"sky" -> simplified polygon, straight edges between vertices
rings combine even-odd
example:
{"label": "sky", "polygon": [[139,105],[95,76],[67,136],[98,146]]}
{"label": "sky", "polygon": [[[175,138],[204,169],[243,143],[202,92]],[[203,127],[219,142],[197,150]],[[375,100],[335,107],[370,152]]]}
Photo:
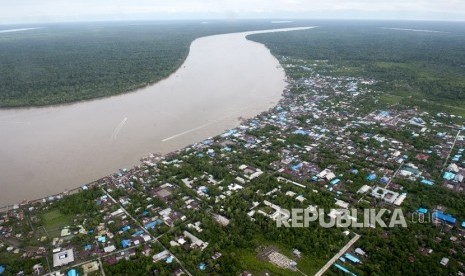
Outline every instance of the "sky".
{"label": "sky", "polygon": [[73,0],[0,0],[0,24],[90,21],[123,20],[153,20],[176,19],[319,19],[392,19],[421,20],[465,20],[465,0]]}

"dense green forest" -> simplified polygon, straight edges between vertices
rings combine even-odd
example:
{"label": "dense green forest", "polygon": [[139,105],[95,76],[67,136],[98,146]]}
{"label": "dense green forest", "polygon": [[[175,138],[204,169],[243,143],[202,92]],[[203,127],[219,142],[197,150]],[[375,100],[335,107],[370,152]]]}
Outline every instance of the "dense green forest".
{"label": "dense green forest", "polygon": [[[138,22],[116,23],[56,24],[42,25],[37,29],[20,32],[0,33],[0,107],[35,106],[65,103],[113,95],[133,90],[167,77],[181,65],[188,53],[190,43],[197,37],[215,34],[251,30],[277,28],[268,21],[234,21],[230,22],[220,21],[207,23],[185,21],[181,22]],[[26,26],[1,26],[0,29],[12,29]]]}
{"label": "dense green forest", "polygon": [[[176,70],[187,56],[190,43],[196,38],[207,35],[240,31],[298,26],[319,26],[313,30],[253,35],[251,39],[266,44],[275,55],[317,60],[328,60],[340,66],[340,74],[364,75],[385,81],[379,84],[379,88],[397,95],[409,95],[436,100],[440,99],[443,104],[457,104],[456,100],[465,101],[465,25],[461,23],[450,24],[421,22],[343,21],[297,21],[282,25],[272,24],[268,21],[217,21],[206,24],[198,21],[177,22],[139,22],[117,23],[55,24],[41,25],[38,29],[21,32],[4,33],[0,35],[0,107],[35,106],[73,102],[123,93],[163,79]],[[405,31],[389,28],[402,28],[437,31],[433,32]],[[2,26],[1,30],[25,26]]]}
{"label": "dense green forest", "polygon": [[465,103],[465,24],[461,23],[421,22],[388,22],[341,21],[337,22],[325,22],[310,30],[281,33],[255,34],[248,38],[267,45],[275,56],[284,56],[307,60],[326,60],[337,67],[335,74],[367,77],[382,81],[378,83],[378,90],[402,96],[411,96],[415,99],[429,99],[443,104],[458,105]]}

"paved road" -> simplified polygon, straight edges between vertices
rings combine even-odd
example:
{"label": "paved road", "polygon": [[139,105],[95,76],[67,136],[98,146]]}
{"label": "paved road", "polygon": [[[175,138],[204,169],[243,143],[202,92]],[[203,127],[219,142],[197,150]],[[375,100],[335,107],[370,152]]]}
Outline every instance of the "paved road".
{"label": "paved road", "polygon": [[387,189],[390,184],[392,181],[397,175],[399,171],[400,171],[404,164],[404,161],[402,161],[399,166],[398,168],[392,176],[387,183],[384,188]]}
{"label": "paved road", "polygon": [[102,189],[102,190],[114,203],[118,205],[123,212],[130,218],[140,227],[144,230],[143,231],[151,237],[152,241],[157,241],[162,246],[164,250],[168,251],[172,257],[176,260],[183,270],[185,272],[190,276],[192,276],[192,274],[187,270],[182,262],[160,242],[158,241],[158,237],[155,237],[136,219],[117,201],[103,188]]}
{"label": "paved road", "polygon": [[447,163],[454,148],[457,140],[460,135],[461,131],[462,130],[459,130],[455,138],[451,148],[445,161],[443,165],[442,171],[443,173],[447,165]]}
{"label": "paved road", "polygon": [[353,233],[355,234],[354,238],[353,238],[332,258],[314,275],[316,276],[320,276],[324,274],[343,254],[360,238],[360,235]]}

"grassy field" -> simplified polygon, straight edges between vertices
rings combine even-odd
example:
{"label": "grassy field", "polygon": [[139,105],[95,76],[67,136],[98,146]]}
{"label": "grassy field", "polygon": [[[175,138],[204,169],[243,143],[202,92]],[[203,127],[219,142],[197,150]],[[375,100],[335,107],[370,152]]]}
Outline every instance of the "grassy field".
{"label": "grassy field", "polygon": [[387,105],[395,105],[400,103],[400,102],[404,97],[402,96],[385,93],[382,93],[379,98],[380,98],[381,101]]}
{"label": "grassy field", "polygon": [[[303,275],[299,272],[288,269],[283,269],[269,262],[265,262],[258,257],[258,251],[242,249],[234,252],[239,259],[243,269],[258,275],[264,275],[268,272],[272,275]],[[310,256],[303,254],[301,259],[297,260],[297,268],[304,273],[308,275],[314,275],[327,261],[314,256]],[[274,247],[278,249],[280,253],[294,260],[295,258],[292,253],[292,249],[285,246],[284,245],[266,240],[260,237],[257,237],[257,243],[265,247]]]}
{"label": "grassy field", "polygon": [[59,210],[55,209],[52,209],[42,215],[42,221],[43,225],[49,236],[50,237],[56,237],[60,236],[61,230],[64,226],[67,226],[71,224],[73,219],[73,215],[66,215],[62,214]]}

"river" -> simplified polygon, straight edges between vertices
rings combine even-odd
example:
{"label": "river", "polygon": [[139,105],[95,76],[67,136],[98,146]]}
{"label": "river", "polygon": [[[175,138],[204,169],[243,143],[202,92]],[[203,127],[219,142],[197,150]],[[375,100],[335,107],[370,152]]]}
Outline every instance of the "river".
{"label": "river", "polygon": [[139,163],[140,158],[152,153],[167,153],[219,134],[238,125],[239,117],[250,118],[274,106],[280,99],[286,84],[284,71],[277,60],[264,45],[245,39],[248,34],[306,29],[311,27],[304,27],[215,35],[196,39],[191,44],[189,54],[182,66],[174,73],[164,80],[131,93],[67,105],[33,108],[0,110],[0,206],[39,198],[83,185],[112,173],[120,168],[131,167]]}

